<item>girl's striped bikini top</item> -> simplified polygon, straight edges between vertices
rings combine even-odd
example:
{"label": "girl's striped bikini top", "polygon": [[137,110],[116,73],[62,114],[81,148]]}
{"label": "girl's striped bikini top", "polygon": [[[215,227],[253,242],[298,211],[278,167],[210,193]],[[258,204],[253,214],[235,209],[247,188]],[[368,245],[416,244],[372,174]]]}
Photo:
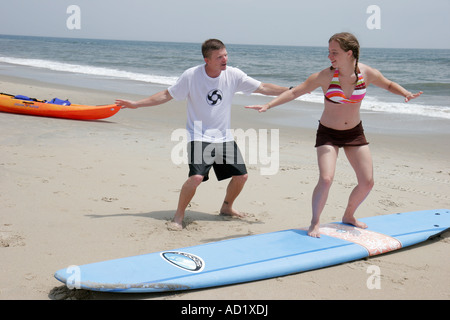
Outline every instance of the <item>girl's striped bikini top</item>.
{"label": "girl's striped bikini top", "polygon": [[344,93],[339,81],[339,71],[337,68],[334,73],[333,77],[327,91],[325,95],[325,99],[333,103],[343,104],[344,103],[356,103],[360,102],[364,99],[366,92],[366,85],[363,77],[358,68],[358,79],[355,87],[351,97],[347,98]]}

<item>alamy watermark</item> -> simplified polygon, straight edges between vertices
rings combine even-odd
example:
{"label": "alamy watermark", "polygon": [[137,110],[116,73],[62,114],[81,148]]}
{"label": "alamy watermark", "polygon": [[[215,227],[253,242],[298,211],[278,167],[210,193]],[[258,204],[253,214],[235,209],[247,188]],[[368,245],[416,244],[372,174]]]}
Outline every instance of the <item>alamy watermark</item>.
{"label": "alamy watermark", "polygon": [[[66,13],[70,15],[66,21],[66,27],[70,30],[81,30],[81,8],[77,5],[71,5],[67,7]],[[366,25],[368,29],[372,30],[377,29],[381,29],[381,8],[377,5],[371,5],[366,8],[366,13],[370,15],[366,21]]]}
{"label": "alamy watermark", "polygon": [[368,5],[366,12],[367,14],[371,14],[366,21],[366,25],[369,30],[380,29],[381,29],[381,10],[379,6],[377,5],[370,5],[369,7]]}
{"label": "alamy watermark", "polygon": [[66,286],[70,289],[80,289],[81,287],[81,272],[80,267],[75,265],[70,265],[66,270],[67,273],[71,275],[67,277]]}
{"label": "alamy watermark", "polygon": [[[243,129],[226,129],[226,136],[233,136],[241,152],[242,157],[235,157],[232,150],[227,150],[226,158],[238,164],[245,163],[251,165],[259,165],[261,175],[275,175],[279,169],[279,129],[255,129],[251,128],[244,131]],[[187,147],[189,140],[202,140],[203,133],[201,120],[194,122],[194,135],[195,139],[190,139],[189,132],[185,129],[177,129],[172,132],[171,137],[171,141],[179,141],[171,150],[171,159],[174,164],[188,164],[189,158]],[[215,153],[223,154],[223,144],[212,144],[202,151],[201,158],[195,158],[194,161],[198,160],[200,164],[203,159],[206,163],[215,158]],[[222,131],[213,129],[208,131],[208,137],[214,136],[218,141],[223,135]]]}
{"label": "alamy watermark", "polygon": [[66,22],[66,27],[70,30],[80,30],[81,28],[81,10],[79,6],[77,5],[71,5],[67,7],[66,13],[70,15],[67,19]]}
{"label": "alamy watermark", "polygon": [[381,289],[381,271],[380,267],[373,265],[372,265],[367,268],[366,273],[370,274],[366,282],[366,285],[369,290],[377,289]]}

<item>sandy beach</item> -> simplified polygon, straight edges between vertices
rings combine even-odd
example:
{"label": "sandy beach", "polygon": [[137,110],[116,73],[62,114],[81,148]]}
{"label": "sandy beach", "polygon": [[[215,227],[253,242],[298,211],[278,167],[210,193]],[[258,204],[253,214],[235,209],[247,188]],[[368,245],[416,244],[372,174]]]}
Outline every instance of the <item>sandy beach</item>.
{"label": "sandy beach", "polygon": [[[200,186],[186,213],[186,228],[179,232],[168,231],[166,224],[173,216],[181,186],[187,177],[187,165],[172,163],[171,150],[180,142],[170,140],[174,130],[185,127],[185,102],[171,102],[165,105],[135,110],[122,110],[113,117],[99,121],[77,121],[0,113],[0,257],[0,300],[23,299],[150,299],[178,300],[215,299],[443,299],[450,299],[450,240],[448,232],[435,239],[396,252],[326,268],[267,280],[202,290],[157,294],[111,294],[68,289],[53,277],[54,272],[65,267],[177,248],[249,235],[308,226],[311,218],[311,197],[318,175],[314,145],[315,129],[321,109],[306,113],[298,122],[309,124],[299,127],[282,125],[289,113],[282,106],[263,115],[236,105],[232,113],[232,128],[279,129],[279,167],[276,174],[261,175],[262,163],[248,164],[249,179],[236,204],[236,208],[248,215],[245,219],[228,219],[218,215],[228,182],[217,182],[213,173],[207,185]],[[363,118],[374,161],[375,187],[357,212],[357,218],[401,212],[444,208],[450,209],[450,120],[417,120],[413,118],[366,113]],[[141,96],[55,85],[17,78],[0,76],[1,92],[26,95],[42,99],[57,97],[81,104],[110,104],[117,98],[139,99]],[[340,221],[350,192],[357,180],[343,152],[341,151],[334,183],[321,219],[322,223]],[[381,289],[367,288],[368,266],[377,265],[381,271]],[[310,110],[311,106],[301,102],[293,102],[303,108]],[[270,124],[269,117],[279,120],[279,125]],[[434,130],[414,130],[428,127]]]}

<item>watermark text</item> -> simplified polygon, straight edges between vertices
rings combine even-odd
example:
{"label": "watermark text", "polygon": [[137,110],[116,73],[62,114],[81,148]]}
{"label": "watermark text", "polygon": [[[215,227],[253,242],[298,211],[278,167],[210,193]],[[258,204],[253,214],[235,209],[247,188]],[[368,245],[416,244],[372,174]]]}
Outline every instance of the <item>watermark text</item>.
{"label": "watermark text", "polygon": [[[226,155],[226,159],[234,160],[236,164],[240,164],[259,165],[261,175],[275,175],[279,169],[279,129],[260,129],[256,130],[251,128],[244,131],[243,129],[227,129],[226,136],[233,136],[241,152],[242,157],[235,157],[232,150],[227,150]],[[175,129],[171,135],[171,141],[179,141],[171,150],[171,159],[174,164],[188,164],[189,159],[187,147],[189,141],[191,141],[189,133],[186,129]],[[220,163],[220,159],[217,160],[216,154],[224,154],[222,149],[223,144],[212,144],[200,152],[201,157],[196,156],[194,164],[203,161],[207,163],[216,159],[216,163]],[[201,121],[197,121],[194,126],[194,134],[195,140],[200,141],[203,134]],[[219,129],[212,133],[209,129],[207,137],[214,137],[218,142],[223,135]],[[197,155],[199,154],[198,150],[195,150]]]}
{"label": "watermark text", "polygon": [[381,289],[381,271],[380,267],[373,265],[372,265],[367,268],[366,273],[370,274],[366,282],[367,288],[370,290],[377,289],[377,290]]}
{"label": "watermark text", "polygon": [[368,5],[366,12],[367,14],[371,14],[366,21],[366,25],[369,30],[381,29],[381,10],[379,6],[375,5],[370,5],[369,7]]}
{"label": "watermark text", "polygon": [[66,23],[66,27],[70,30],[80,30],[81,28],[81,10],[79,6],[77,5],[71,5],[67,7],[66,13],[71,15],[67,18]]}

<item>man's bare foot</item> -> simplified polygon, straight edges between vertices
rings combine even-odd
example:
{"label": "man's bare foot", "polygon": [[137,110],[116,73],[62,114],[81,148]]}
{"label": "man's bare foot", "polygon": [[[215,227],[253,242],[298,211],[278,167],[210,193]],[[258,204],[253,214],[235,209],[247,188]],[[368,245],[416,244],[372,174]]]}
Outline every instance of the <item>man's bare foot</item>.
{"label": "man's bare foot", "polygon": [[245,217],[245,214],[241,214],[241,213],[234,209],[233,209],[232,205],[230,205],[228,201],[224,201],[221,208],[219,212],[219,215],[231,217],[236,218],[241,218]]}
{"label": "man's bare foot", "polygon": [[234,210],[228,211],[221,210],[219,214],[219,215],[224,216],[235,218],[244,218],[246,215],[237,211],[233,209]]}
{"label": "man's bare foot", "polygon": [[315,225],[312,224],[309,228],[308,231],[308,235],[312,237],[319,238],[320,238],[320,233],[319,229],[320,225],[319,224]]}
{"label": "man's bare foot", "polygon": [[167,221],[166,225],[168,230],[171,231],[181,231],[183,228],[182,223],[177,223],[173,220],[171,221]]}
{"label": "man's bare foot", "polygon": [[343,223],[352,225],[356,227],[364,229],[368,227],[366,224],[360,221],[356,220],[353,216],[348,218],[344,216],[342,220]]}

